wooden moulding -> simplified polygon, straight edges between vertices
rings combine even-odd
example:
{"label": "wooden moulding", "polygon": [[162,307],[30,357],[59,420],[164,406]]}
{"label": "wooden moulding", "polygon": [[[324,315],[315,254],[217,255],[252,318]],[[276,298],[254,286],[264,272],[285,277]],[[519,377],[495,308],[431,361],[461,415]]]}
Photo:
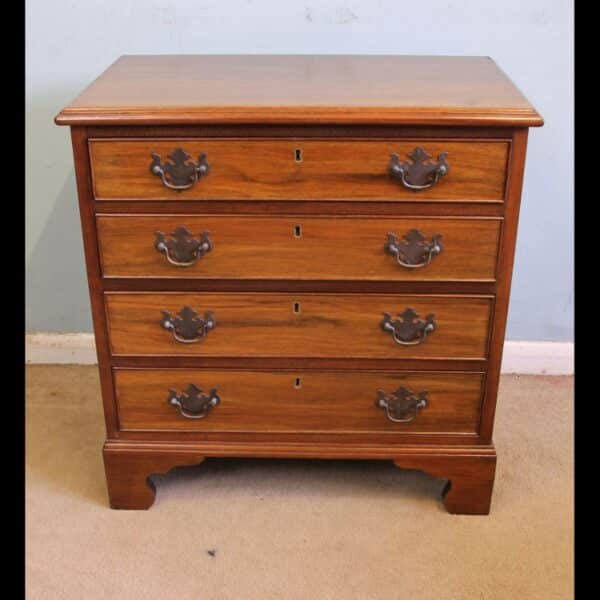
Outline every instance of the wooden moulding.
{"label": "wooden moulding", "polygon": [[205,55],[147,56],[122,56],[55,118],[58,125],[101,125],[230,123],[291,124],[355,123],[376,124],[541,126],[543,119],[490,57],[295,55]]}
{"label": "wooden moulding", "polygon": [[152,474],[166,473],[175,467],[198,465],[207,457],[245,457],[345,459],[372,459],[393,460],[397,467],[424,471],[430,475],[449,480],[443,495],[445,506],[448,512],[456,514],[489,514],[495,473],[496,453],[493,445],[473,447],[449,446],[361,446],[349,444],[322,444],[318,445],[271,443],[252,444],[200,443],[133,443],[108,440],[105,444],[103,453],[111,508],[119,509],[149,509],[154,502],[156,490],[149,478]]}

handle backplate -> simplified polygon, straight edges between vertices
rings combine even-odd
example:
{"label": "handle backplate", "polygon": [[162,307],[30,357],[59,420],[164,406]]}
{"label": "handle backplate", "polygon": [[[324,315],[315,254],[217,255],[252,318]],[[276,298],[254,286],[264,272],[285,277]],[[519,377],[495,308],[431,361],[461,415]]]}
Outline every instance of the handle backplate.
{"label": "handle backplate", "polygon": [[173,190],[180,191],[188,189],[194,186],[201,178],[209,173],[210,169],[207,159],[207,153],[202,153],[198,159],[198,164],[191,161],[191,156],[181,148],[177,147],[168,157],[170,159],[163,162],[160,155],[156,153],[151,153],[152,161],[150,165],[150,170],[152,174],[159,177],[165,187]]}
{"label": "handle backplate", "polygon": [[450,167],[447,161],[447,152],[440,153],[436,162],[431,161],[431,155],[427,153],[423,147],[419,146],[408,154],[411,162],[406,161],[401,162],[398,154],[392,153],[389,168],[389,172],[392,177],[401,182],[405,188],[417,191],[430,188],[437,184],[439,180],[449,172]]}
{"label": "handle backplate", "polygon": [[154,246],[157,251],[162,253],[170,264],[179,267],[188,267],[193,265],[208,252],[212,250],[212,243],[209,237],[209,233],[205,231],[198,235],[199,239],[196,239],[192,233],[183,226],[178,226],[173,233],[166,235],[160,231],[156,232],[156,237]]}
{"label": "handle backplate", "polygon": [[387,394],[382,390],[377,390],[376,406],[380,408],[385,409],[387,418],[394,423],[406,423],[414,421],[419,411],[427,407],[428,403],[427,390],[416,394],[407,388],[401,386],[394,392]]}
{"label": "handle backplate", "polygon": [[180,310],[174,318],[168,311],[162,311],[163,316],[160,322],[161,326],[170,331],[177,342],[184,343],[194,343],[199,342],[207,336],[208,332],[216,327],[216,320],[214,316],[211,312],[206,312],[202,319],[196,311],[189,306],[185,306]]}
{"label": "handle backplate", "polygon": [[427,241],[424,235],[418,229],[412,229],[400,239],[393,233],[388,233],[386,242],[384,248],[387,253],[396,258],[396,262],[401,266],[408,269],[422,268],[428,265],[434,257],[438,255],[442,252],[443,248],[440,234],[435,234],[432,238],[431,242]]}
{"label": "handle backplate", "polygon": [[215,407],[221,402],[216,389],[212,389],[208,394],[204,394],[200,388],[193,384],[190,384],[185,391],[180,394],[174,389],[169,389],[169,395],[166,401],[171,405],[177,407],[181,416],[190,419],[198,419],[205,418],[210,412]]}
{"label": "handle backplate", "polygon": [[384,317],[380,325],[383,330],[390,333],[395,342],[400,345],[408,346],[420,344],[424,342],[429,334],[436,329],[435,315],[430,313],[425,316],[425,320],[417,319],[418,315],[412,308],[406,308],[404,312],[397,315],[398,319],[393,319],[390,313],[384,313]]}

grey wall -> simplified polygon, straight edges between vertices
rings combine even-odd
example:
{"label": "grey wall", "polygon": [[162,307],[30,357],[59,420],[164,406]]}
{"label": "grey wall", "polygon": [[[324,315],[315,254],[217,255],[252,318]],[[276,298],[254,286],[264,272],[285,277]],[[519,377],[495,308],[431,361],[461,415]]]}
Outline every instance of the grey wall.
{"label": "grey wall", "polygon": [[481,0],[406,2],[399,0],[311,0],[282,2],[277,0],[89,0],[84,1],[27,0],[27,52],[26,199],[27,329],[31,331],[92,331],[68,128],[54,127],[53,116],[120,54],[269,53],[346,53],[487,55],[493,57],[546,119],[544,128],[531,130],[507,338],[518,340],[571,340],[573,335],[573,186],[572,182],[573,122],[573,48],[572,3],[568,0]]}

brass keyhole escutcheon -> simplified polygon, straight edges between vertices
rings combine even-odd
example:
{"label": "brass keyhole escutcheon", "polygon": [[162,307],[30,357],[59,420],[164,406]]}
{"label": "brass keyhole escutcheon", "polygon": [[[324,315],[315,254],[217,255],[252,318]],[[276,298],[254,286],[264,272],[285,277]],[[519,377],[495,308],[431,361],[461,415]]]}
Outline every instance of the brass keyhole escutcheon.
{"label": "brass keyhole escutcheon", "polygon": [[300,389],[302,386],[301,378],[297,377],[296,379],[295,377],[294,388],[296,389]]}
{"label": "brass keyhole escutcheon", "polygon": [[302,154],[302,149],[298,148],[296,148],[294,152],[295,162],[302,162],[303,159]]}
{"label": "brass keyhole escutcheon", "polygon": [[295,225],[294,228],[294,237],[299,238],[302,236],[302,229],[301,225]]}
{"label": "brass keyhole escutcheon", "polygon": [[301,310],[301,307],[299,302],[294,302],[293,305],[293,310],[294,314],[300,314]]}

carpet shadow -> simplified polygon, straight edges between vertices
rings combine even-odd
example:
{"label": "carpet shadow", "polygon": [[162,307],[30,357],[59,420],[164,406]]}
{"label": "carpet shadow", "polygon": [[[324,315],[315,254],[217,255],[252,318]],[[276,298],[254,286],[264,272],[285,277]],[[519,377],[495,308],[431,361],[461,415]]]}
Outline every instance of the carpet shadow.
{"label": "carpet shadow", "polygon": [[373,497],[398,500],[430,499],[433,503],[439,500],[446,481],[432,477],[421,471],[397,468],[391,461],[375,460],[264,459],[252,458],[209,458],[199,465],[191,467],[178,467],[166,474],[153,475],[152,480],[157,489],[157,502],[175,495],[195,496],[201,498],[231,493],[239,497],[271,497],[275,496],[314,499],[331,497],[358,498]]}

